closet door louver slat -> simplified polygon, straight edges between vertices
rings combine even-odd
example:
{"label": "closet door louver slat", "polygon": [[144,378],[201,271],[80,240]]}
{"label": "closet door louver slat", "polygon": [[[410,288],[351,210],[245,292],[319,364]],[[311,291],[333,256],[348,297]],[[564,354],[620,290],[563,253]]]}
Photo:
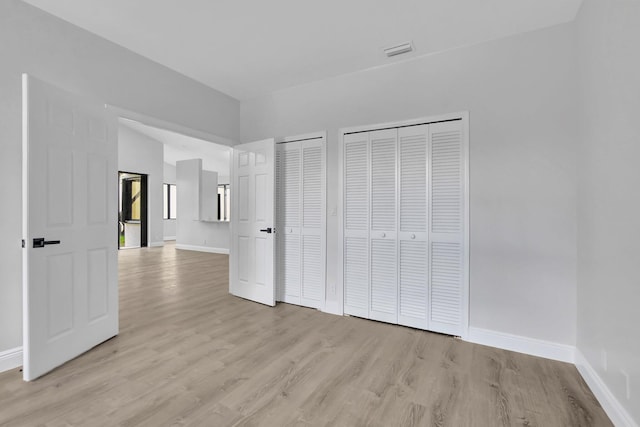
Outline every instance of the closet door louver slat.
{"label": "closet door louver slat", "polygon": [[322,140],[301,141],[302,151],[302,191],[301,195],[302,205],[302,269],[301,304],[308,307],[321,308],[325,297],[325,246],[324,242],[325,236],[324,230],[325,216],[325,169],[324,146]]}
{"label": "closet door louver slat", "polygon": [[381,321],[393,323],[397,323],[397,249],[395,240],[371,239],[371,297],[370,318]]}
{"label": "closet door louver slat", "polygon": [[344,310],[345,314],[363,317],[369,317],[369,179],[369,136],[367,132],[357,134],[345,135],[343,152],[344,160],[344,241],[343,245],[344,261],[343,281],[344,285]]}
{"label": "closet door louver slat", "polygon": [[399,289],[400,297],[400,315],[402,318],[401,324],[418,328],[427,328],[427,270],[426,266],[427,252],[427,246],[426,242],[400,241],[400,281],[401,285]]}
{"label": "closet door louver slat", "polygon": [[282,269],[283,301],[286,302],[300,304],[300,234],[285,234],[281,240],[283,247],[281,254],[284,255],[280,258],[282,265]]}
{"label": "closet door louver slat", "polygon": [[302,270],[303,276],[301,302],[303,305],[318,308],[324,296],[323,288],[324,284],[323,278],[324,276],[324,264],[320,261],[323,260],[321,238],[319,235],[305,235],[303,238],[302,251],[303,257]]}
{"label": "closet door louver slat", "polygon": [[430,195],[430,311],[429,328],[435,331],[455,335],[462,335],[462,323],[464,264],[464,151],[461,121],[433,124],[430,127],[431,176]]}
{"label": "closet door louver slat", "polygon": [[277,245],[277,283],[279,300],[287,303],[300,304],[301,292],[301,265],[300,204],[301,150],[294,146],[284,146],[280,144],[276,147],[277,212],[276,229],[281,231],[276,239]]}
{"label": "closet door louver slat", "polygon": [[397,184],[396,180],[397,154],[397,129],[392,129],[370,132],[371,180],[371,223],[370,234],[371,256],[370,299],[369,315],[372,319],[386,322],[397,323],[397,300],[398,292],[397,269]]}
{"label": "closet door louver slat", "polygon": [[303,221],[303,228],[321,229],[322,225],[322,220],[324,191],[323,184],[324,180],[322,150],[321,146],[316,145],[311,147],[303,147],[303,173],[303,186],[302,195],[303,203],[302,207]]}
{"label": "closet door louver slat", "polygon": [[399,246],[398,323],[402,325],[424,329],[428,328],[428,295],[427,206],[427,153],[428,125],[406,127],[399,129],[398,165],[399,169]]}

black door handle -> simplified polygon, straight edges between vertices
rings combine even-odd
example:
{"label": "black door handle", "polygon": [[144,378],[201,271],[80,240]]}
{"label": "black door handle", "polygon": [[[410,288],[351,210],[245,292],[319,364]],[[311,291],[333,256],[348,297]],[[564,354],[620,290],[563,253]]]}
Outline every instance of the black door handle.
{"label": "black door handle", "polygon": [[41,248],[45,246],[46,245],[59,244],[62,242],[59,240],[46,241],[44,238],[34,238],[33,241],[33,248]]}
{"label": "black door handle", "polygon": [[264,229],[260,229],[260,232],[265,232],[269,234],[273,233],[272,232],[272,228],[271,227]]}

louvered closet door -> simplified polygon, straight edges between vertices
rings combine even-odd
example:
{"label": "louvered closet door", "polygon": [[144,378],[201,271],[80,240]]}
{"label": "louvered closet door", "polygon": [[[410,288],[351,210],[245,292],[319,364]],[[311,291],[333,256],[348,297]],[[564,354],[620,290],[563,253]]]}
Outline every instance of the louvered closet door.
{"label": "louvered closet door", "polygon": [[428,329],[428,243],[427,202],[428,198],[427,183],[427,155],[428,125],[404,127],[398,130],[399,206],[399,231],[398,235],[399,247],[398,324],[423,329]]}
{"label": "louvered closet door", "polygon": [[397,129],[370,132],[371,172],[370,184],[371,188],[370,257],[371,265],[369,318],[376,320],[397,323],[398,319],[398,293],[397,232],[396,169]]}
{"label": "louvered closet door", "polygon": [[277,258],[277,280],[279,301],[300,305],[301,301],[301,242],[301,177],[301,146],[293,144],[278,144],[276,161],[277,173],[277,220],[276,224]]}
{"label": "louvered closet door", "polygon": [[431,124],[429,128],[430,156],[430,273],[430,313],[429,329],[435,331],[453,335],[462,335],[463,312],[465,293],[463,286],[464,280],[464,234],[464,212],[465,158],[463,138],[463,122],[458,121]]}
{"label": "louvered closet door", "polygon": [[301,145],[301,160],[302,164],[301,185],[301,218],[302,222],[301,235],[301,275],[300,304],[309,307],[322,308],[325,297],[325,272],[326,236],[325,229],[325,193],[325,149],[324,138],[295,143]]}
{"label": "louvered closet door", "polygon": [[344,314],[369,318],[369,171],[369,133],[357,133],[344,135],[344,174],[343,178],[344,186],[344,239],[343,243],[344,263]]}

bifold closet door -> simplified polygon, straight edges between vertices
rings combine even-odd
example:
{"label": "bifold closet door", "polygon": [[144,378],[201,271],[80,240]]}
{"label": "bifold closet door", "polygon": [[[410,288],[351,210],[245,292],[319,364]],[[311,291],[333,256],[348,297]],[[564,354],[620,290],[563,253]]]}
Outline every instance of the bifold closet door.
{"label": "bifold closet door", "polygon": [[325,146],[323,138],[301,142],[302,149],[301,158],[302,162],[301,209],[302,228],[301,233],[301,305],[316,308],[322,308],[325,300],[326,243],[326,207]]}
{"label": "bifold closet door", "polygon": [[326,204],[325,147],[323,138],[278,144],[276,158],[278,196],[276,201],[278,218],[276,230],[278,257],[277,267],[278,287],[278,296],[280,301],[316,308],[322,308],[325,297],[326,244],[325,219]]}
{"label": "bifold closet door", "polygon": [[301,300],[301,271],[300,267],[301,243],[300,199],[301,187],[301,146],[294,144],[276,144],[276,206],[277,218],[276,222],[277,272],[277,290],[278,300],[299,305]]}
{"label": "bifold closet door", "polygon": [[397,143],[397,129],[369,132],[371,164],[370,169],[371,218],[370,229],[370,260],[371,264],[369,317],[374,320],[397,323],[398,319],[398,304],[397,219],[396,159]]}
{"label": "bifold closet door", "polygon": [[343,254],[344,258],[344,314],[368,318],[370,293],[369,288],[370,267],[369,258],[369,204],[370,198],[369,187],[369,133],[345,134],[343,147],[344,165],[343,186],[344,228]]}
{"label": "bifold closet door", "polygon": [[466,309],[465,268],[465,219],[466,151],[462,119],[453,121],[410,126],[344,135],[344,247],[344,310],[346,314],[454,335],[462,335]]}
{"label": "bifold closet door", "polygon": [[429,128],[430,162],[430,213],[429,217],[430,231],[429,239],[430,249],[430,261],[429,330],[454,335],[462,335],[466,292],[464,288],[465,268],[464,264],[465,254],[465,203],[466,169],[465,160],[466,156],[463,135],[463,122],[459,120],[448,122],[431,124]]}
{"label": "bifold closet door", "polygon": [[428,184],[427,180],[428,146],[429,125],[405,127],[398,129],[398,169],[399,226],[398,239],[399,243],[398,264],[399,271],[398,284],[398,324],[423,329],[428,329],[428,237],[427,216]]}

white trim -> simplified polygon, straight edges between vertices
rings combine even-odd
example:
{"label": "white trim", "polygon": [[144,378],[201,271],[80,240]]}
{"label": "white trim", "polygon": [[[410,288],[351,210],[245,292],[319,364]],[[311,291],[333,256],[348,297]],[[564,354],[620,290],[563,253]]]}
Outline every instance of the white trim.
{"label": "white trim", "polygon": [[218,248],[202,246],[190,245],[180,244],[176,244],[175,247],[177,249],[195,251],[212,253],[223,254],[229,254],[229,249],[225,248]]}
{"label": "white trim", "polygon": [[325,305],[325,309],[330,312],[339,315],[344,315],[344,303],[345,299],[344,290],[344,266],[345,262],[344,255],[344,211],[345,207],[344,198],[345,197],[344,190],[345,181],[344,178],[345,169],[344,164],[344,143],[345,129],[339,129],[338,154],[338,200],[335,208],[337,211],[338,235],[337,261],[336,277],[334,277],[334,281],[331,285],[332,290],[336,299],[330,303],[327,301]]}
{"label": "white trim", "polygon": [[1,352],[0,353],[0,373],[19,367],[23,365],[23,354],[22,347],[17,347]]}
{"label": "white trim", "polygon": [[639,427],[630,415],[616,398],[606,384],[580,351],[579,349],[575,349],[575,364],[579,372],[597,399],[600,404],[615,426],[624,427]]}
{"label": "white trim", "polygon": [[366,125],[347,127],[339,129],[339,134],[343,140],[344,133],[367,132],[389,128],[394,128],[404,126],[408,126],[433,123],[444,121],[450,121],[460,119],[468,119],[469,111],[460,111],[460,112],[417,118],[398,121]]}
{"label": "white trim", "polygon": [[326,143],[327,139],[327,131],[319,131],[310,133],[297,135],[293,136],[283,137],[279,137],[275,139],[276,144],[291,142],[295,142],[314,139],[323,139],[323,143]]}
{"label": "white trim", "polygon": [[493,347],[526,354],[574,364],[575,358],[575,347],[568,345],[532,338],[496,331],[473,327],[469,327],[468,335],[462,339],[469,342]]}
{"label": "white trim", "polygon": [[464,111],[459,114],[462,119],[463,127],[463,136],[464,166],[463,164],[464,176],[463,182],[464,188],[464,203],[463,246],[464,244],[463,263],[464,268],[463,277],[463,285],[464,291],[462,305],[462,337],[469,336],[470,320],[470,148],[469,144],[470,138],[470,120],[468,111]]}
{"label": "white trim", "polygon": [[162,238],[164,239],[162,240],[167,241],[174,241],[176,240],[176,236],[166,236]]}
{"label": "white trim", "polygon": [[164,246],[164,241],[160,241],[162,242],[153,242],[149,243],[148,247],[160,247]]}

